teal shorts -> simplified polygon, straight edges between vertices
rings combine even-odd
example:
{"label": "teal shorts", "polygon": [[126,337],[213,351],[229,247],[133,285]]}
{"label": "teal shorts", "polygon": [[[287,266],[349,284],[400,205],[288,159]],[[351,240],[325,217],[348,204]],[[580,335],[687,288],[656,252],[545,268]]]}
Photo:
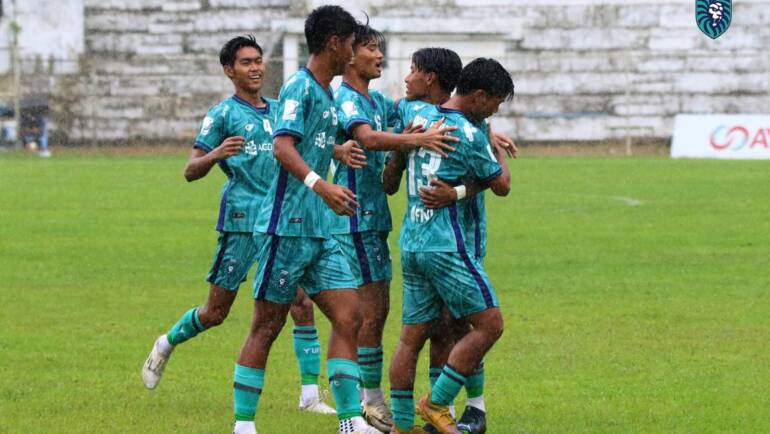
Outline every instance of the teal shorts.
{"label": "teal shorts", "polygon": [[333,237],[339,244],[357,281],[356,287],[374,282],[392,280],[392,268],[390,252],[387,239],[388,232],[369,231],[349,234],[335,234]]}
{"label": "teal shorts", "polygon": [[294,300],[297,286],[301,286],[311,298],[324,290],[345,289],[355,289],[357,285],[349,265],[337,241],[331,238],[327,239],[303,237],[285,237],[260,233],[254,233],[255,243],[261,247],[257,256],[259,264],[254,281],[254,298],[280,304],[290,304]]}
{"label": "teal shorts", "polygon": [[421,324],[437,319],[441,316],[442,305],[445,304],[454,318],[460,318],[492,308],[499,307],[499,301],[480,260],[465,253],[449,252],[401,252],[401,260],[404,290],[402,324]]}
{"label": "teal shorts", "polygon": [[251,233],[241,232],[221,232],[211,268],[205,280],[224,289],[237,291],[241,283],[245,281],[249,272],[257,257],[258,250]]}

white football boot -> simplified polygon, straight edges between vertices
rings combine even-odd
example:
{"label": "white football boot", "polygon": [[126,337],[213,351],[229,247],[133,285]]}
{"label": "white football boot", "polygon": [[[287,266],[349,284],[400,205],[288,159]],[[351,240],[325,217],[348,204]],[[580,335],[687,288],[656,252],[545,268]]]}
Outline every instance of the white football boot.
{"label": "white football boot", "polygon": [[[149,389],[153,389],[157,387],[174,347],[167,343],[167,337],[162,334],[155,342],[152,349],[147,358],[142,369],[142,380],[145,387]],[[166,345],[162,345],[161,339],[166,339]],[[163,347],[170,348],[165,350],[164,352]]]}

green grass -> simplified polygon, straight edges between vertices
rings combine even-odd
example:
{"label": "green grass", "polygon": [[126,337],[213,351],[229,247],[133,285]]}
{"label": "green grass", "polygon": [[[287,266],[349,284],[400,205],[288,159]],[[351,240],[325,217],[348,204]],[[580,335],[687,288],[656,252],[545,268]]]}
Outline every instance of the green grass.
{"label": "green grass", "polygon": [[[514,188],[508,198],[488,198],[490,236],[487,269],[501,299],[507,330],[486,361],[490,433],[635,432],[770,432],[770,221],[769,162],[688,161],[653,158],[523,158],[512,163]],[[216,241],[214,225],[222,176],[218,173],[190,185],[180,176],[185,157],[163,156],[114,157],[63,155],[47,160],[6,153],[0,161],[0,432],[150,433],[155,432],[221,433],[230,430],[232,369],[250,318],[250,283],[223,326],[200,336],[177,349],[159,389],[151,392],[143,389],[138,372],[155,337],[166,330],[186,309],[204,301],[208,286],[203,282]],[[295,410],[299,387],[289,333],[284,333],[273,348],[258,419],[260,433],[334,433],[334,418],[301,414]],[[400,283],[396,235],[391,236],[394,256],[393,307],[386,331],[386,361],[391,354],[399,329]],[[427,391],[427,365],[421,360],[418,393]],[[394,203],[395,222],[404,214],[401,196]],[[328,324],[319,318],[322,340],[328,338]]]}

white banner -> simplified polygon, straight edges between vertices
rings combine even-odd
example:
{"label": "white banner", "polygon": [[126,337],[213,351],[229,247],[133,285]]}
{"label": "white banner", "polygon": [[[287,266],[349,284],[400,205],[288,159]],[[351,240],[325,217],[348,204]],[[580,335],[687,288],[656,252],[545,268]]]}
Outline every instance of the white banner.
{"label": "white banner", "polygon": [[674,131],[671,150],[671,157],[676,158],[758,159],[770,159],[770,115],[677,115],[675,119]]}

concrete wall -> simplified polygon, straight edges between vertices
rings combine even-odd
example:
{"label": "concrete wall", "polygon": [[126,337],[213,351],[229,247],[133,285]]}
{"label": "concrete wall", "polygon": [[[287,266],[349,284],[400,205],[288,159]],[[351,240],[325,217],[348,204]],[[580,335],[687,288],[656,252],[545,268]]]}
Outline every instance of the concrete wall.
{"label": "concrete wall", "polygon": [[[676,113],[767,113],[770,94],[770,0],[742,0],[734,2],[734,16],[729,31],[716,41],[708,38],[696,28],[693,1],[657,0],[638,1],[536,0],[529,1],[471,0],[424,0],[415,5],[393,0],[342,1],[354,14],[367,9],[373,26],[388,32],[390,68],[377,85],[396,96],[404,90],[401,82],[412,49],[426,44],[456,48],[467,61],[478,55],[496,56],[512,71],[516,88],[514,103],[505,106],[495,121],[496,128],[510,132],[521,141],[541,141],[621,139],[627,137],[668,138]],[[59,81],[55,110],[58,129],[72,141],[120,142],[190,140],[205,109],[231,91],[217,61],[217,50],[231,35],[247,32],[254,33],[274,60],[281,60],[284,35],[300,36],[303,17],[319,1],[261,0],[84,0],[84,30],[85,52],[78,73]],[[282,77],[282,62],[270,64],[274,77]],[[275,94],[278,82],[270,84],[267,94]]]}

